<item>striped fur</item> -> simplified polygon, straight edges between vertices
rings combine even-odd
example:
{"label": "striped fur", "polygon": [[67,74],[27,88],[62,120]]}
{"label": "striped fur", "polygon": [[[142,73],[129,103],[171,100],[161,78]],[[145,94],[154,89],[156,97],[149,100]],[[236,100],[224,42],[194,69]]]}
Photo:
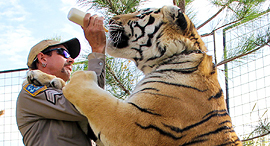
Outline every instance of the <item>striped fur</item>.
{"label": "striped fur", "polygon": [[143,71],[145,76],[138,84],[130,97],[124,101],[119,100],[97,86],[95,82],[96,81],[95,74],[91,72],[76,72],[72,77],[70,83],[65,86],[63,90],[64,95],[87,117],[94,132],[97,135],[104,145],[125,145],[130,146],[145,145],[149,146],[162,145],[177,145],[181,146],[198,145],[202,146],[217,145],[221,146],[232,145],[242,145],[234,130],[230,117],[227,112],[222,91],[218,82],[216,69],[212,61],[212,57],[205,53],[207,50],[203,43],[194,26],[187,16],[181,12],[179,8],[171,6],[165,6],[159,9],[145,9],[132,14],[121,15],[113,17],[110,23],[110,40],[107,52],[111,55],[117,57],[126,58],[134,61],[139,69]]}

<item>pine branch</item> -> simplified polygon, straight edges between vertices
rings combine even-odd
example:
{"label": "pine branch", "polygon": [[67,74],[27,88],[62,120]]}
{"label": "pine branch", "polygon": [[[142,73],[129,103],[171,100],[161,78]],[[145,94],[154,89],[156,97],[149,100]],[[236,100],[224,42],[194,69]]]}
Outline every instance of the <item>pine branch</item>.
{"label": "pine branch", "polygon": [[110,65],[109,67],[106,63],[107,70],[108,68],[108,73],[112,75],[117,84],[120,88],[121,89],[128,95],[130,95],[130,91],[124,87],[124,86],[121,81],[117,78],[115,74],[110,67]]}
{"label": "pine branch", "polygon": [[270,45],[267,43],[270,43],[270,40],[268,40],[268,41],[257,48],[245,53],[232,57],[228,59],[226,59],[218,63],[216,66],[221,66],[219,65],[225,64],[229,62],[239,58],[245,56],[254,52],[264,47],[265,46]]}
{"label": "pine branch", "polygon": [[216,17],[227,7],[225,6],[223,6],[219,11],[210,18],[204,22],[204,23],[197,27],[197,31],[198,30],[214,19]]}
{"label": "pine branch", "polygon": [[243,18],[242,18],[240,19],[239,19],[235,21],[228,23],[213,30],[212,32],[201,35],[201,37],[206,37],[211,35],[216,31],[230,25],[234,24],[243,20]]}
{"label": "pine branch", "polygon": [[267,133],[257,136],[243,140],[241,141],[243,142],[248,141],[262,137],[266,136],[266,135],[270,134],[270,131],[267,132]]}

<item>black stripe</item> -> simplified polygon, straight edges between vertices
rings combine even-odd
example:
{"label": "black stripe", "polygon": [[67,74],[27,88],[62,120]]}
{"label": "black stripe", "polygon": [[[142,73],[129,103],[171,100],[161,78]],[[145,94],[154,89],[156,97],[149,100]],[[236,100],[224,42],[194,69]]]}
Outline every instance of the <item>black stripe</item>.
{"label": "black stripe", "polygon": [[145,27],[140,26],[137,21],[136,23],[135,21],[135,26],[133,27],[139,27],[141,30],[142,34],[134,40],[131,42],[136,42],[137,41],[145,35]]}
{"label": "black stripe", "polygon": [[197,70],[198,70],[198,67],[196,66],[194,67],[189,68],[177,69],[161,69],[156,71],[154,71],[159,73],[168,72],[173,72],[180,73],[178,72],[186,74],[188,73],[192,73]]}
{"label": "black stripe", "polygon": [[218,98],[222,97],[223,93],[222,89],[220,89],[220,91],[215,95],[210,97],[208,100],[210,100],[214,98],[214,99],[218,99]]}
{"label": "black stripe", "polygon": [[151,90],[160,91],[159,89],[153,88],[145,88],[139,91]]}
{"label": "black stripe", "polygon": [[140,54],[140,58],[136,57],[133,58],[133,60],[134,60],[137,67],[138,67],[138,62],[143,60],[143,57],[142,50],[137,48],[132,47],[131,49],[135,50]]}
{"label": "black stripe", "polygon": [[224,121],[218,125],[222,125],[226,123],[231,123],[231,121],[229,120],[225,120],[227,121]]}
{"label": "black stripe", "polygon": [[232,128],[227,126],[223,126],[213,131],[203,134],[197,136],[196,138],[199,138],[211,135],[216,134],[222,131],[227,130],[231,130]]}
{"label": "black stripe", "polygon": [[193,61],[189,61],[177,62],[172,62],[174,59],[171,60],[167,62],[163,62],[163,63],[159,65],[169,65],[174,64],[172,65],[178,64],[182,64],[191,62]]}
{"label": "black stripe", "polygon": [[143,83],[142,84],[142,85],[150,83],[160,83],[170,85],[179,87],[190,88],[196,90],[200,92],[204,92],[208,90],[201,90],[197,88],[190,86],[181,84],[173,83],[162,81],[147,81]]}
{"label": "black stripe", "polygon": [[219,117],[228,116],[227,111],[226,113],[218,114],[216,113],[211,115],[207,118],[199,122],[188,126],[182,129],[174,126],[168,125],[167,125],[163,123],[164,126],[169,128],[173,131],[178,132],[176,133],[181,133],[185,131],[189,130],[203,124],[208,121],[214,117]]}
{"label": "black stripe", "polygon": [[149,18],[148,22],[145,26],[141,26],[137,23],[139,22],[135,22],[135,26],[133,27],[139,27],[141,30],[142,34],[134,40],[131,42],[136,42],[137,41],[145,35],[145,27],[154,23],[155,19],[155,18],[150,15]]}
{"label": "black stripe", "polygon": [[204,118],[210,115],[212,115],[216,113],[223,112],[227,112],[227,110],[225,109],[221,109],[223,110],[214,110],[210,112],[203,117]]}
{"label": "black stripe", "polygon": [[[150,9],[150,8],[145,10],[144,10],[142,14],[143,15],[148,15],[152,13],[154,11]],[[149,11],[150,10],[152,11]]]}
{"label": "black stripe", "polygon": [[212,75],[216,73],[216,66],[213,62],[213,69],[211,73],[210,74]]}
{"label": "black stripe", "polygon": [[157,131],[161,134],[169,137],[175,140],[178,140],[182,138],[183,136],[178,137],[174,135],[171,133],[167,132],[156,126],[152,125],[147,126],[143,126],[139,124],[136,122],[136,125],[143,129],[147,129],[145,130],[149,129],[153,129]]}
{"label": "black stripe", "polygon": [[163,78],[163,76],[154,75],[150,75],[146,77],[145,78],[145,79],[156,78]]}
{"label": "black stripe", "polygon": [[148,22],[146,26],[149,25],[153,24],[155,20],[155,18],[154,17],[150,15],[149,18]]}
{"label": "black stripe", "polygon": [[160,114],[154,113],[149,110],[151,109],[142,108],[135,104],[131,102],[128,102],[128,104],[130,104],[137,108],[141,111],[147,113],[157,116],[162,116]]}
{"label": "black stripe", "polygon": [[129,21],[128,25],[130,26],[131,32],[131,36],[134,36],[134,27],[132,26],[133,22],[134,21]]}
{"label": "black stripe", "polygon": [[152,58],[147,59],[146,63],[147,62],[153,60],[154,60],[163,56],[167,50],[166,46],[163,47],[163,48],[159,46],[158,48],[158,52],[159,50],[160,55],[151,57]]}
{"label": "black stripe", "polygon": [[[165,53],[167,49],[166,46],[162,47],[158,45],[160,42],[157,42],[157,47],[160,54],[161,55],[150,57],[152,58],[149,58],[146,62],[157,59],[158,58],[162,57]],[[165,23],[162,22],[160,23],[158,24],[160,25],[155,26],[155,29],[153,33],[152,34],[148,34],[149,39],[148,40],[148,41],[152,41],[151,40],[158,31],[159,29],[160,31],[161,26]],[[160,39],[158,37],[155,39]],[[158,36],[160,36],[159,34]],[[151,44],[152,46],[152,43]]]}
{"label": "black stripe", "polygon": [[[140,45],[140,48],[139,49],[135,48],[130,48],[136,50],[140,53],[141,58],[140,56],[140,58],[135,57],[137,58],[132,58],[135,60],[136,64],[137,67],[138,65],[138,61],[142,61],[144,59],[143,55],[142,51],[143,52],[141,48],[144,46],[147,46],[148,47],[152,45],[151,39],[152,39],[154,35],[160,28],[163,24],[162,22],[157,26],[155,26],[155,29],[153,33],[152,34],[148,34],[149,40],[148,38],[147,44]],[[141,29],[142,33],[143,34],[136,39],[132,41],[134,42],[137,41],[137,40],[145,35],[144,29],[146,29],[142,27],[137,24],[136,24],[135,28],[137,26]],[[163,55],[162,53],[161,57]],[[153,21],[152,19],[151,21]]]}
{"label": "black stripe", "polygon": [[[237,139],[234,141],[233,142],[224,143],[225,144],[217,145],[217,146],[231,146],[231,145],[235,145],[235,146],[239,145],[240,143],[237,142],[240,142],[240,139],[237,137]],[[238,143],[238,144],[237,143]]]}
{"label": "black stripe", "polygon": [[160,9],[157,10],[153,12],[155,13],[156,14],[160,13]]}

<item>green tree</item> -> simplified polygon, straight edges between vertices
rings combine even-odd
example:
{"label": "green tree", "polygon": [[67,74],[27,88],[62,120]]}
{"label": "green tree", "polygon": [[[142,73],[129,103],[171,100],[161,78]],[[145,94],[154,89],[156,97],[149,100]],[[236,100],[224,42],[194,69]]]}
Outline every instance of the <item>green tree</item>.
{"label": "green tree", "polygon": [[[121,98],[119,99],[124,99],[130,95],[130,93],[135,86],[142,74],[139,70],[138,71],[132,62],[124,59],[114,58],[110,56],[109,56],[107,57],[106,58],[106,90],[116,97]],[[148,0],[79,0],[77,1],[80,5],[88,7],[90,9],[94,9],[98,11],[102,10],[102,14],[103,12],[106,17],[105,19],[108,20],[104,23],[106,24],[110,18],[116,15],[125,14],[135,12],[140,4],[145,2]],[[75,63],[74,67],[74,71],[79,70],[87,70],[87,61],[81,61],[83,62],[79,62]]]}

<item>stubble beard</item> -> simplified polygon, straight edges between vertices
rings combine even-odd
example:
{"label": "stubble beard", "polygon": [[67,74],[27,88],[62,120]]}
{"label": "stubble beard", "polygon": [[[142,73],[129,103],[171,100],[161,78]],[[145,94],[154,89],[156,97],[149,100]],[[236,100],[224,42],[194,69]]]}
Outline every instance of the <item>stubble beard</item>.
{"label": "stubble beard", "polygon": [[66,66],[71,65],[69,63],[65,63],[61,70],[61,74],[62,72],[67,78],[69,80],[71,75],[71,71],[70,70],[65,68]]}

